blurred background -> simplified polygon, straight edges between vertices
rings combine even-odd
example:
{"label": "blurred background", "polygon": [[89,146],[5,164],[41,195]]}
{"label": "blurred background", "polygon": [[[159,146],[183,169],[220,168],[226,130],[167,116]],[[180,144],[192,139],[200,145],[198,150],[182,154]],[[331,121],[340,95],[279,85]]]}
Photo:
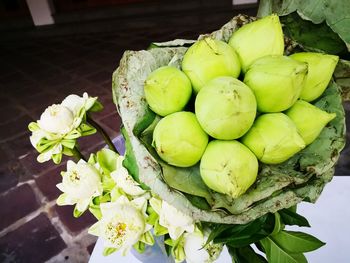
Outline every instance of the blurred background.
{"label": "blurred background", "polygon": [[[119,134],[120,120],[112,101],[111,86],[111,77],[124,51],[128,49],[135,50],[146,49],[151,42],[171,40],[177,38],[196,39],[199,34],[216,30],[238,13],[256,15],[258,5],[256,0],[217,0],[213,1],[195,0],[0,0],[0,188],[0,262],[87,262],[96,242],[96,238],[87,234],[87,228],[96,221],[88,212],[78,219],[73,218],[71,206],[58,207],[55,202],[60,193],[56,186],[61,180],[60,171],[65,169],[65,159],[59,167],[50,162],[39,164],[36,160],[37,154],[30,144],[27,126],[29,122],[37,120],[48,105],[58,103],[70,93],[81,95],[85,91],[92,96],[97,96],[106,108],[100,113],[94,115],[95,119],[113,139]],[[82,151],[86,154],[104,146],[102,139],[98,134],[79,140]],[[350,168],[346,159],[348,147],[343,152],[337,170],[337,175],[349,175]]]}

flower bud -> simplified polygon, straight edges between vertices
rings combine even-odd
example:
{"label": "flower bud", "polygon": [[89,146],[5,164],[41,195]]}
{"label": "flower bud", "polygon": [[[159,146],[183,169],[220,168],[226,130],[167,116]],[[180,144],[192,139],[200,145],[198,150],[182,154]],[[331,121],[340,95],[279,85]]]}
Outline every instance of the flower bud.
{"label": "flower bud", "polygon": [[278,112],[286,110],[293,105],[300,95],[307,72],[307,64],[302,62],[297,61],[285,56],[266,56],[255,61],[248,69],[243,82],[252,89],[255,95],[257,102],[258,111],[263,112]]}
{"label": "flower bud", "polygon": [[208,187],[220,193],[226,194],[234,198],[235,198],[241,195],[255,182],[258,171],[258,161],[252,152],[245,146],[239,142],[234,140],[232,141],[226,141],[214,140],[209,143],[202,157],[200,165],[200,173],[203,180]]}
{"label": "flower bud", "polygon": [[305,62],[308,64],[308,72],[305,83],[300,95],[300,98],[306,101],[312,101],[318,98],[323,93],[331,79],[332,75],[340,57],[326,54],[307,52],[303,52],[301,53],[296,53],[290,56],[294,59],[298,61]]}
{"label": "flower bud", "polygon": [[182,110],[190,99],[192,91],[191,83],[187,76],[183,72],[178,69],[174,67],[169,66],[165,66],[157,69],[150,74],[147,78],[145,82],[144,88],[145,96],[150,108],[156,113],[161,116],[165,116],[172,113]]}
{"label": "flower bud", "polygon": [[269,164],[277,164],[285,161],[304,148],[305,148],[305,143],[298,132],[297,128],[291,119],[286,115],[282,113],[272,113],[268,114],[264,114],[258,117],[249,131],[242,139],[242,143],[248,147],[256,156],[261,162]]}
{"label": "flower bud", "polygon": [[234,49],[225,42],[209,38],[205,38],[198,41],[189,48],[183,57],[182,66],[182,70],[189,78],[196,93],[209,81],[214,78],[221,76],[225,76],[238,77],[241,69],[240,63]]}
{"label": "flower bud", "polygon": [[326,124],[332,120],[336,117],[336,113],[329,113],[320,109],[313,105],[305,101],[299,100],[286,112],[287,116],[294,122],[301,136],[307,145],[311,144],[318,136],[326,125]]}
{"label": "flower bud", "polygon": [[208,143],[208,135],[203,131],[196,118],[195,114],[188,112],[178,112],[169,115],[160,120],[154,129],[153,138],[153,144],[159,156],[169,164],[181,167],[188,167],[197,163],[200,159]]}
{"label": "flower bud", "polygon": [[255,60],[268,55],[283,55],[284,49],[284,44],[283,33],[279,18],[276,14],[268,16],[243,26],[235,32],[233,34],[229,41],[229,45],[233,47],[238,55],[242,68],[245,73],[248,68]]}
{"label": "flower bud", "polygon": [[196,98],[195,105],[195,111],[199,122],[203,129],[211,136],[217,139],[230,140],[238,138],[248,131],[254,121],[256,113],[256,100],[254,95],[250,88],[240,81],[231,77],[219,77],[210,81],[201,89]]}
{"label": "flower bud", "polygon": [[206,245],[207,240],[209,236],[207,232],[202,233],[202,232],[196,229],[193,233],[185,233],[184,238],[184,249],[186,257],[186,263],[207,263],[214,262],[219,256],[222,250],[223,246],[222,244],[215,244],[212,242]]}
{"label": "flower bud", "polygon": [[38,122],[39,127],[45,131],[48,132],[58,134],[65,134],[71,131],[74,120],[74,116],[72,112],[67,108],[63,106],[58,104],[54,104],[54,105],[48,107],[42,114],[39,121]]}

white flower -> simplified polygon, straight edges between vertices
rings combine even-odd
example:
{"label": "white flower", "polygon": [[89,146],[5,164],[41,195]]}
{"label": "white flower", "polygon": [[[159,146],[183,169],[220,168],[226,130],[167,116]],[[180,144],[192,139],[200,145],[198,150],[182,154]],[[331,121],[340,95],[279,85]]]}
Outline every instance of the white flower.
{"label": "white flower", "polygon": [[63,178],[62,183],[56,185],[64,193],[58,198],[57,203],[59,205],[70,205],[77,204],[77,210],[81,212],[86,210],[92,198],[101,195],[103,191],[101,180],[101,176],[98,170],[92,165],[81,160],[76,164],[72,161],[70,159],[67,163],[67,171],[63,173]]}
{"label": "white flower", "polygon": [[98,98],[93,97],[89,97],[87,93],[85,92],[82,97],[78,96],[79,95],[72,94],[68,96],[62,101],[61,105],[62,105],[70,109],[73,113],[76,116],[80,115],[82,109],[84,109],[84,111],[88,111],[94,104],[97,99]]}
{"label": "white flower", "polygon": [[150,203],[153,209],[158,213],[159,217],[159,224],[164,227],[167,228],[171,239],[176,240],[186,231],[190,233],[194,231],[194,223],[193,219],[189,216],[183,213],[165,201],[161,201],[155,198],[151,198]]}
{"label": "white flower", "polygon": [[140,186],[132,177],[128,172],[128,170],[122,165],[123,159],[124,161],[124,156],[119,156],[118,155],[117,160],[116,170],[111,173],[111,176],[116,183],[117,187],[121,188],[125,193],[129,195],[136,196],[142,195],[146,193],[147,192],[140,187]]}
{"label": "white flower", "polygon": [[100,206],[102,218],[89,229],[89,233],[101,237],[104,241],[105,247],[112,248],[116,248],[117,250],[121,250],[124,255],[136,243],[137,243],[143,234],[150,230],[151,226],[146,224],[146,216],[147,201],[143,196],[130,201],[124,196],[120,196],[115,203],[102,203]]}
{"label": "white flower", "polygon": [[220,254],[222,250],[222,245],[218,244],[214,244],[211,242],[204,247],[207,241],[208,237],[208,233],[206,232],[202,233],[200,230],[196,229],[193,233],[184,233],[184,249],[186,257],[186,262],[191,263],[208,263],[212,262],[217,259]]}
{"label": "white flower", "polygon": [[58,104],[54,104],[50,106],[42,113],[42,114],[38,123],[39,127],[43,130],[50,133],[61,134],[65,134],[69,133],[72,129],[73,124],[74,120],[74,115],[72,111],[66,107]]}

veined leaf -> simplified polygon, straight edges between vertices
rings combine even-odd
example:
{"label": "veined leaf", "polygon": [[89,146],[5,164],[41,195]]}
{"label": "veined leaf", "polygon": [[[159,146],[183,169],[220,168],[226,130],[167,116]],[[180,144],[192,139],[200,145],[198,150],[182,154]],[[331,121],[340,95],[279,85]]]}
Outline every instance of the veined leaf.
{"label": "veined leaf", "polygon": [[260,242],[264,249],[268,260],[268,262],[275,263],[307,263],[307,261],[305,257],[301,254],[293,254],[285,250],[277,244],[274,240],[269,237],[262,239]]}
{"label": "veined leaf", "polygon": [[307,227],[310,227],[310,225],[307,219],[304,217],[294,212],[289,209],[283,209],[279,211],[279,213],[281,217],[282,222],[287,225],[295,225]]}
{"label": "veined leaf", "polygon": [[276,13],[283,16],[291,13],[297,11],[300,16],[305,20],[309,20],[316,24],[318,24],[325,21],[333,31],[337,33],[347,45],[349,51],[350,49],[350,18],[348,12],[350,9],[350,1],[326,0],[328,1],[300,0],[261,0],[258,13],[258,16],[264,16],[272,13]]}
{"label": "veined leaf", "polygon": [[271,236],[271,240],[272,238],[278,245],[284,249],[293,253],[300,253],[312,251],[317,249],[326,244],[324,243],[315,237],[311,235],[304,233],[300,232],[288,231],[284,230],[275,235]]}
{"label": "veined leaf", "polygon": [[235,263],[267,263],[266,259],[260,255],[256,253],[255,252],[252,248],[251,246],[247,246],[240,248],[235,248],[228,246],[228,250],[232,258],[232,262]]}

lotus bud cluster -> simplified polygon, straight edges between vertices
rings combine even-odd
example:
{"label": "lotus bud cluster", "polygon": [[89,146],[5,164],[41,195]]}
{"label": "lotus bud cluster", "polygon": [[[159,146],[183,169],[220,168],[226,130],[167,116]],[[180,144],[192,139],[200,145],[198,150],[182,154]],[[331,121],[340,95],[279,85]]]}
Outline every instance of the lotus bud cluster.
{"label": "lotus bud cluster", "polygon": [[329,83],[338,60],[337,56],[310,52],[296,53],[290,56],[284,56],[284,38],[281,24],[277,15],[272,15],[244,25],[234,32],[227,43],[220,41],[215,33],[197,41],[185,52],[181,64],[181,70],[170,66],[161,67],[150,74],[145,81],[145,96],[150,108],[163,118],[155,125],[153,132],[153,145],[159,157],[168,164],[177,167],[192,167],[196,170],[199,164],[200,175],[205,184],[212,190],[236,198],[245,193],[254,183],[258,174],[259,163],[274,165],[284,162],[316,140],[324,128],[336,115],[325,111],[310,103],[321,97]]}

